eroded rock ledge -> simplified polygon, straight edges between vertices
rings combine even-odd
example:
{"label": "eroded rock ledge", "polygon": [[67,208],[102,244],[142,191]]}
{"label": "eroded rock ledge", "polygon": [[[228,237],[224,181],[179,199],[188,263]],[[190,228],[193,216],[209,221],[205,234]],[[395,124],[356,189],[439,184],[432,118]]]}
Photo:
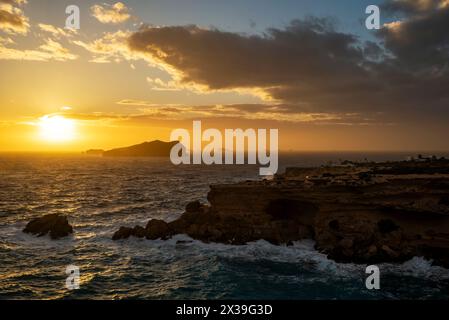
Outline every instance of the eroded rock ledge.
{"label": "eroded rock ledge", "polygon": [[277,244],[289,244],[293,241],[304,239],[315,239],[317,249],[336,261],[364,263],[399,262],[407,260],[414,256],[422,256],[434,260],[435,264],[449,267],[449,161],[444,159],[427,159],[427,160],[384,163],[355,163],[345,162],[345,165],[316,168],[288,168],[285,174],[279,175],[270,181],[249,181],[236,184],[212,186],[208,196],[209,206],[196,201],[187,205],[185,213],[178,219],[169,223],[158,220],[150,220],[146,227],[121,228],[113,236],[114,240],[126,238],[133,236],[151,239],[166,239],[176,234],[185,234],[205,242],[218,242],[238,245],[261,239]]}

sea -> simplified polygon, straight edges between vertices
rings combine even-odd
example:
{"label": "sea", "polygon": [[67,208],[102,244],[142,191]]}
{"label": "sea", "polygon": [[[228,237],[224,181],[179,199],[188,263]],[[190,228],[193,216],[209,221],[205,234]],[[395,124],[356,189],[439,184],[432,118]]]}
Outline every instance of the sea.
{"label": "sea", "polygon": [[[380,264],[380,289],[368,290],[365,284],[367,278],[366,265],[336,263],[314,249],[314,241],[308,240],[295,242],[293,246],[276,246],[262,240],[238,246],[211,243],[207,244],[191,239],[186,235],[178,235],[166,241],[131,238],[127,240],[112,241],[111,236],[121,226],[145,225],[150,219],[174,220],[182,214],[186,204],[193,200],[207,201],[207,195],[210,185],[220,183],[232,183],[245,180],[260,180],[257,166],[235,165],[196,166],[192,165],[174,166],[165,158],[107,158],[77,154],[0,154],[0,299],[270,299],[306,300],[449,299],[449,269],[431,265],[433,262],[418,256],[402,264]],[[280,157],[280,173],[288,166],[314,166],[344,159],[362,161],[366,159],[376,161],[406,159],[407,153],[313,153],[286,153]],[[57,241],[51,240],[48,236],[38,237],[23,233],[22,228],[32,219],[49,213],[64,213],[74,228],[73,235]],[[66,286],[68,265],[79,268],[79,290],[69,290]]]}

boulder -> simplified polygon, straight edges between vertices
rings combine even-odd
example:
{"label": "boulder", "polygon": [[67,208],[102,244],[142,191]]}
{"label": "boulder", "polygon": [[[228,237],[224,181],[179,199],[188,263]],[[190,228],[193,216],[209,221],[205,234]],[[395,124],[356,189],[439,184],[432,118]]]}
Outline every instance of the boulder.
{"label": "boulder", "polygon": [[189,213],[193,213],[201,211],[202,207],[200,201],[196,200],[191,202],[186,205],[186,212]]}
{"label": "boulder", "polygon": [[132,234],[133,236],[133,229],[128,227],[120,227],[118,231],[115,232],[112,238],[112,240],[128,239]]}
{"label": "boulder", "polygon": [[399,257],[399,253],[398,253],[392,249],[388,246],[387,245],[383,245],[381,248],[381,249],[389,258],[393,259],[397,259]]}
{"label": "boulder", "polygon": [[169,226],[165,221],[156,219],[151,219],[147,224],[145,229],[146,233],[146,238],[150,240],[163,239],[168,239],[171,235],[171,231]]}
{"label": "boulder", "polygon": [[180,234],[184,233],[189,224],[188,225],[187,221],[181,218],[168,223],[168,225],[173,234]]}
{"label": "boulder", "polygon": [[374,261],[377,254],[378,254],[378,250],[376,246],[374,245],[372,245],[368,247],[363,257],[367,262],[370,261]]}
{"label": "boulder", "polygon": [[53,239],[58,239],[67,236],[73,232],[72,226],[70,225],[66,216],[58,214],[49,214],[42,217],[31,220],[26,226],[23,230],[23,232],[32,234],[40,236],[43,236],[49,233],[52,240]]}
{"label": "boulder", "polygon": [[144,238],[146,235],[146,229],[140,226],[135,226],[133,230],[132,235],[138,238]]}

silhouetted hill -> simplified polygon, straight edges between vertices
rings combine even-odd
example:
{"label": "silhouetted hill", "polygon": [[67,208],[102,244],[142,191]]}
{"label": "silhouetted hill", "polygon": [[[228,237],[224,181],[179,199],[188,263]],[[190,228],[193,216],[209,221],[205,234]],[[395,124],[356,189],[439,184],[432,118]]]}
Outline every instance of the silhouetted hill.
{"label": "silhouetted hill", "polygon": [[112,149],[103,153],[103,156],[116,157],[169,157],[171,148],[178,143],[177,141],[169,142],[165,142],[158,140],[154,140],[156,141],[147,142],[127,147]]}
{"label": "silhouetted hill", "polygon": [[99,156],[103,155],[104,151],[105,150],[99,149],[90,149],[85,152],[86,155],[92,155]]}

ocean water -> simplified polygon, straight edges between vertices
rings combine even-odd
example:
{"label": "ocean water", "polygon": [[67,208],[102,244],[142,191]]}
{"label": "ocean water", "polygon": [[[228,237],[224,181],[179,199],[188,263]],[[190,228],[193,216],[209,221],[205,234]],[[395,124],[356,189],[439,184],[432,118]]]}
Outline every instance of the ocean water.
{"label": "ocean water", "polygon": [[[180,234],[168,241],[136,239],[112,241],[110,236],[121,226],[145,225],[149,219],[156,218],[168,221],[176,219],[189,201],[199,199],[205,201],[210,184],[234,182],[250,179],[260,179],[257,166],[174,166],[166,160],[154,158],[127,158],[113,159],[75,155],[62,155],[2,154],[0,158],[0,299],[449,299],[449,271],[419,257],[402,264],[381,264],[381,290],[367,290],[365,286],[365,265],[337,264],[315,250],[313,241],[300,241],[289,247],[271,245],[263,240],[241,246],[202,243]],[[51,213],[66,213],[74,229],[74,235],[54,242],[47,236],[40,238],[22,233],[23,226],[32,218]],[[306,153],[281,157],[281,169],[291,165],[309,166],[318,165],[330,160],[347,159],[394,160],[403,159],[406,154],[360,154]],[[80,267],[81,284],[79,290],[68,291],[65,286],[66,276],[65,271],[68,264]]]}

